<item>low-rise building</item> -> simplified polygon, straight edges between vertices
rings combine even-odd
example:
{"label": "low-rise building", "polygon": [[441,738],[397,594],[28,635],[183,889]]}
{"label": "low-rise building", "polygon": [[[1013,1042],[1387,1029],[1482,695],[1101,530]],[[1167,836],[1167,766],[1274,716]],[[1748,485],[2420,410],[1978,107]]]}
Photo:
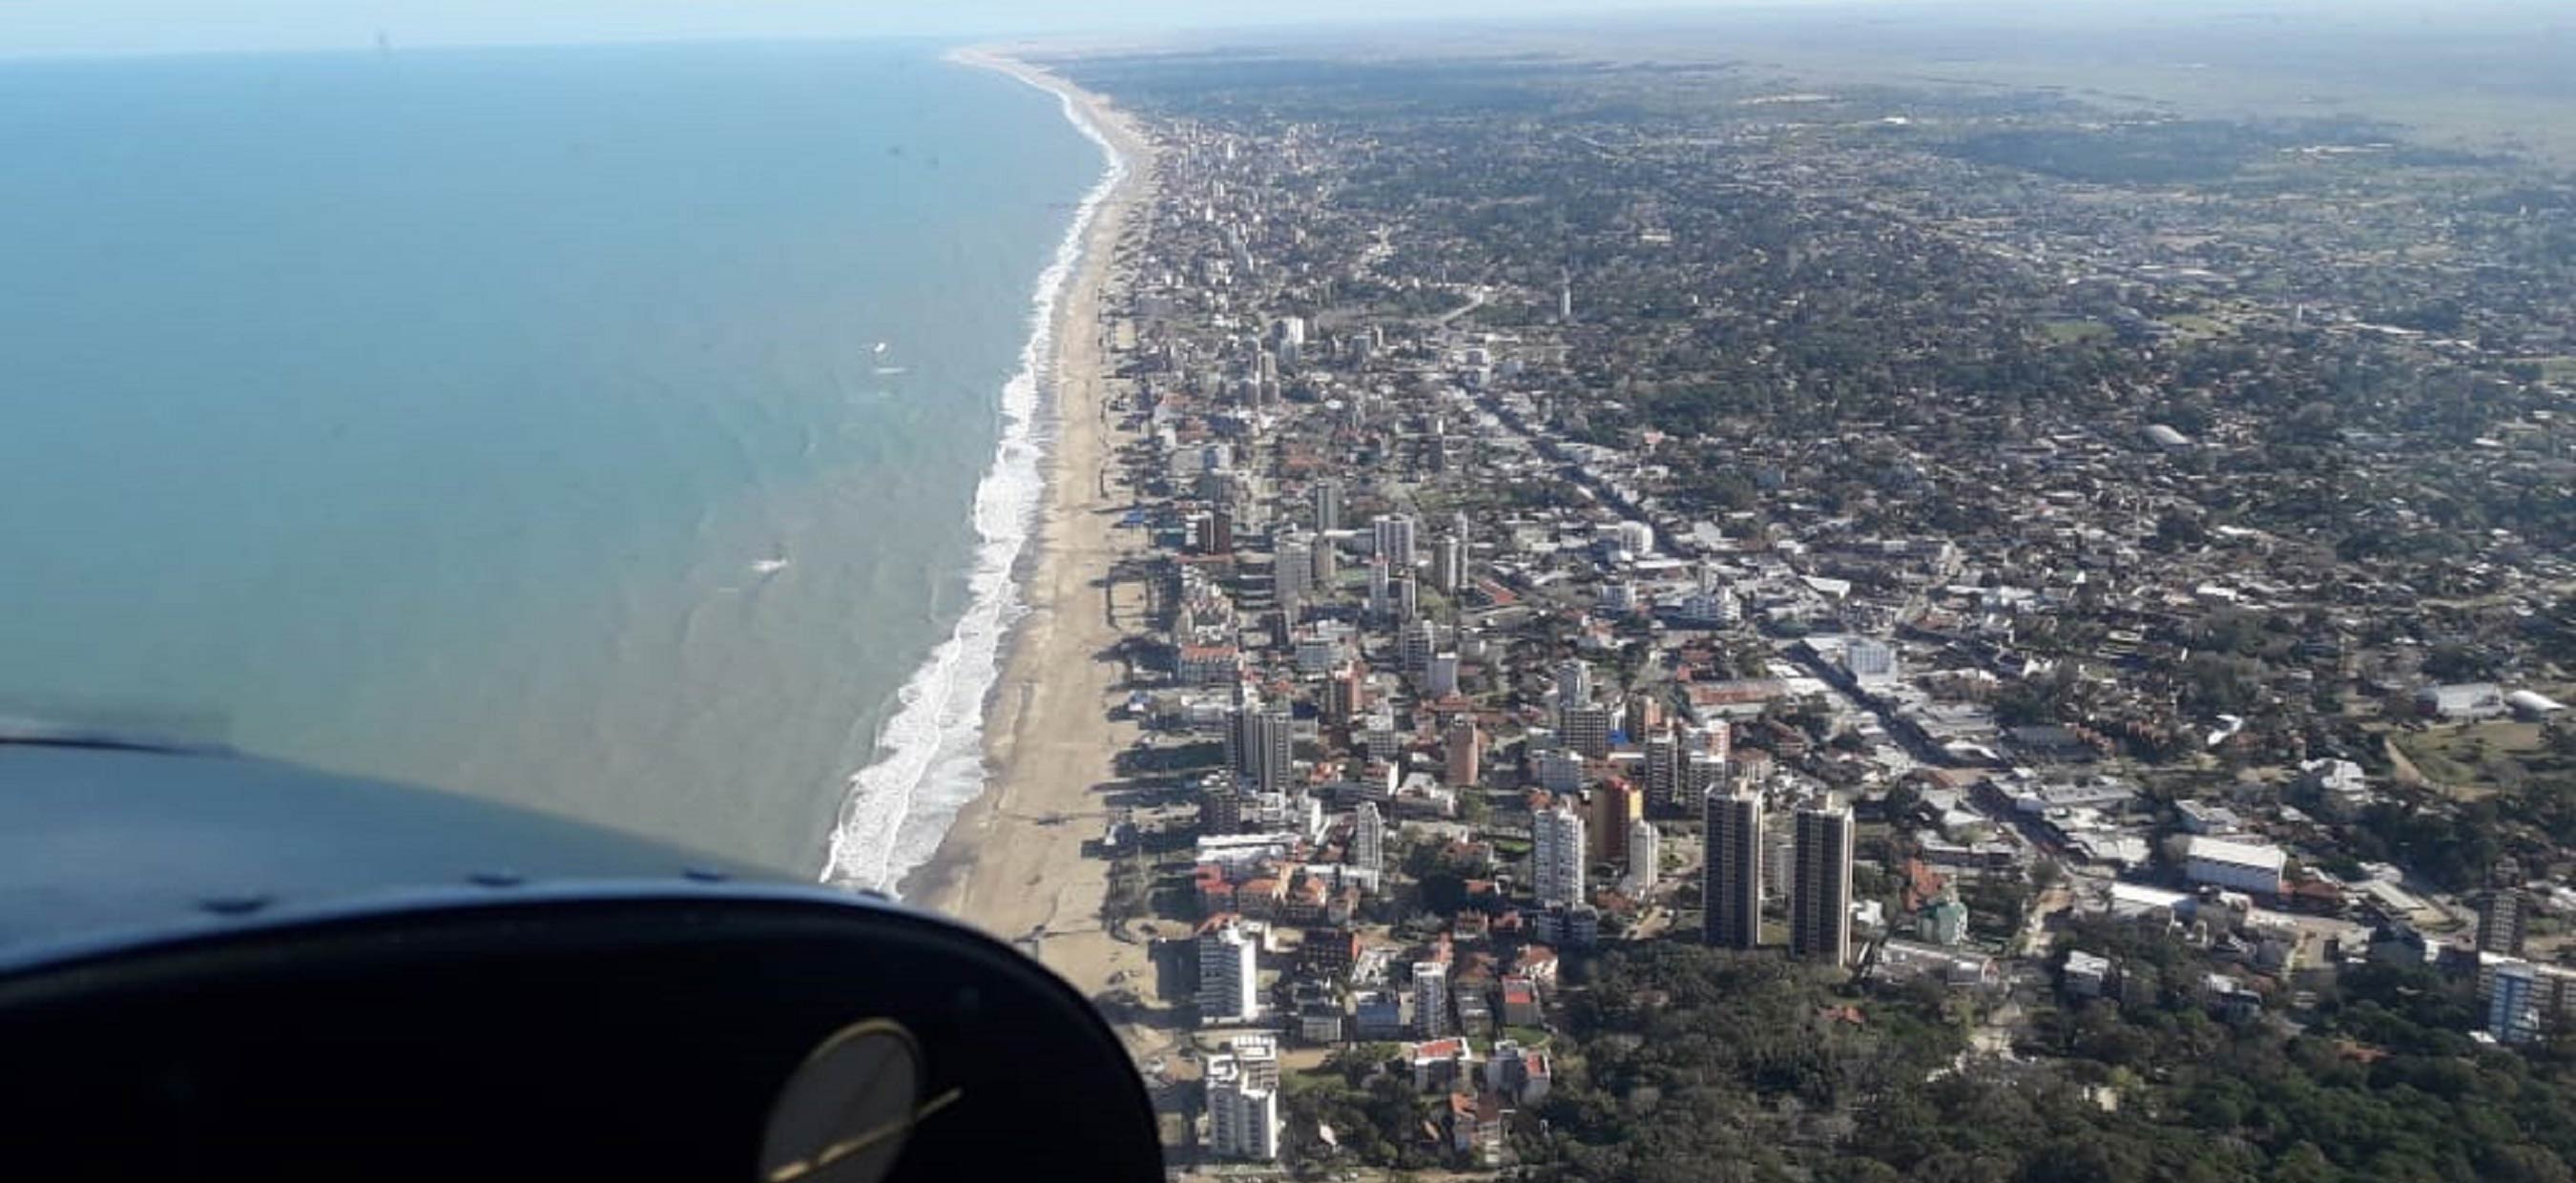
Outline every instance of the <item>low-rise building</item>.
{"label": "low-rise building", "polygon": [[1879,946],[1869,969],[1872,976],[1889,981],[1903,981],[1929,976],[1950,987],[1974,989],[1995,989],[2003,984],[2001,971],[1995,959],[1985,954],[1900,938],[1891,938]]}
{"label": "low-rise building", "polygon": [[2183,850],[2186,877],[2190,882],[2267,895],[2278,895],[2287,858],[2282,849],[2267,843],[2195,836],[2186,840]]}
{"label": "low-rise building", "polygon": [[2509,714],[2510,707],[2500,687],[2492,682],[2432,685],[2418,692],[2417,705],[2425,714],[2448,721],[2470,721],[2497,718]]}
{"label": "low-rise building", "polygon": [[1537,985],[1528,977],[1515,975],[1502,978],[1499,989],[1502,1006],[1502,1020],[1506,1025],[1524,1027],[1539,1025],[1544,1020]]}
{"label": "low-rise building", "polygon": [[2061,974],[2061,986],[2068,995],[2078,998],[2100,997],[2104,994],[2112,979],[2112,965],[2108,958],[2079,950],[2069,950]]}
{"label": "low-rise building", "polygon": [[1484,1072],[1486,1088],[1526,1107],[1543,1101],[1552,1088],[1552,1065],[1545,1051],[1525,1048],[1513,1040],[1503,1040],[1496,1044]]}
{"label": "low-rise building", "polygon": [[1477,1055],[1471,1042],[1465,1038],[1452,1036],[1409,1044],[1402,1053],[1409,1068],[1414,1088],[1422,1092],[1443,1092],[1461,1084],[1473,1084]]}

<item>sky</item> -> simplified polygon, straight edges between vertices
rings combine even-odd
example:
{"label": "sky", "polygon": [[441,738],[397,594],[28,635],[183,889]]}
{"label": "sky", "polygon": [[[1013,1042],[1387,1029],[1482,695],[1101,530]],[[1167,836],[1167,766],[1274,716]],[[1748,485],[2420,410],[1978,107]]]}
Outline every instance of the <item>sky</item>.
{"label": "sky", "polygon": [[[609,41],[896,36],[1031,36],[1394,18],[1427,20],[1544,17],[1597,11],[1601,0],[1203,0],[689,0],[0,0],[0,56],[373,48],[379,35],[399,46],[572,43]],[[1651,11],[1708,7],[1713,0],[1613,0],[1622,10]]]}

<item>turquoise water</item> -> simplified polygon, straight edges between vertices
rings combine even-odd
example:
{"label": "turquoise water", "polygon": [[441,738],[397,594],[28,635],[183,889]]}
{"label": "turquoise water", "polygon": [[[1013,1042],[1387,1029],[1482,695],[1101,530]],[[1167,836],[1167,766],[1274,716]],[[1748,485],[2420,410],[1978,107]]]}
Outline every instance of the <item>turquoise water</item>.
{"label": "turquoise water", "polygon": [[799,870],[816,867],[850,773],[869,762],[892,695],[965,611],[974,490],[994,458],[1002,392],[1030,332],[1031,292],[1103,161],[1045,94],[910,45],[604,48],[14,64],[0,70],[0,697],[66,711],[198,715],[247,750],[504,797]]}

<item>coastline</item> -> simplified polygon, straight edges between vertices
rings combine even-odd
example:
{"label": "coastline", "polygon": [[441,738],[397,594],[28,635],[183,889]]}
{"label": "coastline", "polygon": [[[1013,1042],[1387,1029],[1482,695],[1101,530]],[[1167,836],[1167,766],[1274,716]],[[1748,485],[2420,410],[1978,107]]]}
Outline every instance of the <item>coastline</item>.
{"label": "coastline", "polygon": [[1114,759],[1135,737],[1134,725],[1112,718],[1124,670],[1109,652],[1123,635],[1114,619],[1122,603],[1141,608],[1141,589],[1107,587],[1102,577],[1134,545],[1113,526],[1124,499],[1113,487],[1113,465],[1123,434],[1109,410],[1106,299],[1126,279],[1116,248],[1140,228],[1153,176],[1154,151],[1137,129],[1106,102],[1037,67],[985,49],[951,53],[949,60],[1002,73],[1058,96],[1078,126],[1087,122],[1125,167],[1084,229],[1078,262],[1055,306],[1050,381],[1041,383],[1042,497],[1035,527],[1015,571],[1025,609],[1009,630],[983,723],[984,788],[960,809],[932,855],[902,879],[902,898],[961,919],[1028,950],[1090,997],[1150,968],[1144,948],[1116,940],[1100,923],[1110,866],[1083,849],[1106,828],[1108,810],[1094,789],[1114,775]]}

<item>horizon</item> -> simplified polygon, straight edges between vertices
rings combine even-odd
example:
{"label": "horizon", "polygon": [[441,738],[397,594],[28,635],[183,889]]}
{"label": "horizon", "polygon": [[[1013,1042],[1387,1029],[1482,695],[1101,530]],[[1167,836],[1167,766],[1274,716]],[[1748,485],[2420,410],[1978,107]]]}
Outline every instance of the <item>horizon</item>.
{"label": "horizon", "polygon": [[1036,0],[964,0],[935,10],[802,0],[765,4],[638,0],[544,0],[526,5],[494,0],[381,0],[362,6],[328,0],[246,0],[216,8],[194,0],[107,0],[89,5],[33,4],[0,9],[0,60],[24,60],[355,51],[717,43],[924,40],[957,43],[1125,39],[1174,35],[1328,33],[1339,30],[1434,26],[1462,32],[1547,28],[1578,19],[1587,27],[1709,21],[1780,14],[1812,16],[1843,11],[1883,18],[2112,26],[2187,20],[2300,19],[2433,22],[2454,30],[2491,18],[2539,17],[2548,32],[2563,32],[2568,14],[2542,0],[2471,0],[2437,9],[2404,0],[2190,0],[2144,8],[2051,5],[2041,0],[1615,0],[1607,9],[1573,0],[1318,0],[1292,7],[1237,0],[1192,4],[1182,0],[1135,0],[1069,23],[1059,7]]}
{"label": "horizon", "polygon": [[[308,52],[714,43],[930,40],[959,43],[1448,20],[1469,14],[1515,23],[1572,17],[1589,11],[1579,0],[1398,0],[1393,6],[1352,0],[1316,0],[1292,10],[1237,1],[1193,4],[1180,0],[1139,0],[1068,23],[1060,7],[1037,0],[965,0],[935,10],[807,0],[762,4],[673,0],[547,0],[521,5],[498,0],[379,0],[363,7],[326,0],[244,0],[217,8],[188,0],[110,0],[104,4],[24,6],[0,10],[0,59],[121,57]],[[1707,0],[1618,0],[1622,15],[1706,11]],[[1785,0],[1790,6],[1813,7],[1836,0]],[[1753,6],[1778,6],[1783,0],[1753,0]]]}

